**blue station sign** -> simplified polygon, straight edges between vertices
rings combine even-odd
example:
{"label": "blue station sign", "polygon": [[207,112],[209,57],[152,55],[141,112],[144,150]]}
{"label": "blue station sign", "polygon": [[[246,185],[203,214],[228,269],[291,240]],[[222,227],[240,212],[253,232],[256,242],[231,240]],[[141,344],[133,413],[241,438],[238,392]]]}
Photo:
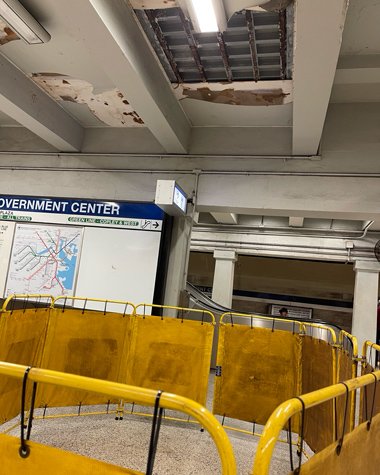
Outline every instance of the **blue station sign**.
{"label": "blue station sign", "polygon": [[0,195],[0,220],[9,221],[51,223],[87,226],[112,227],[135,229],[150,231],[161,231],[164,212],[153,203],[123,202],[77,199]]}

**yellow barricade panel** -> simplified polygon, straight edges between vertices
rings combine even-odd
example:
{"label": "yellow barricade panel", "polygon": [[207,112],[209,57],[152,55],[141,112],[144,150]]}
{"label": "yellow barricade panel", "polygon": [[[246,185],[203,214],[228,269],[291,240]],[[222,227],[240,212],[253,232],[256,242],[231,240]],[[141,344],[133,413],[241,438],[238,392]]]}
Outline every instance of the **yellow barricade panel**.
{"label": "yellow barricade panel", "polygon": [[[52,309],[47,334],[45,347],[41,366],[44,368],[111,381],[119,381],[119,374],[121,362],[125,352],[124,345],[129,346],[130,327],[133,323],[131,317],[116,313],[107,313],[92,311],[83,311],[79,309]],[[44,406],[68,406],[80,404],[100,404],[108,402],[106,397],[81,391],[45,385],[39,393],[38,404]]]}
{"label": "yellow barricade panel", "polygon": [[220,328],[218,352],[218,364],[221,368],[221,376],[215,378],[215,385],[213,413],[256,423],[265,424],[269,416],[280,403],[299,394],[299,363],[301,359],[301,336],[285,331],[239,325],[221,324]]}
{"label": "yellow barricade panel", "polygon": [[[360,422],[363,422],[369,419],[373,408],[373,415],[380,414],[380,383],[377,383],[376,394],[374,394],[375,386],[375,380],[374,383],[361,389],[361,393],[360,416]],[[369,374],[375,370],[370,364],[366,363],[362,365],[361,375]]]}
{"label": "yellow barricade panel", "polygon": [[23,458],[19,455],[20,439],[9,435],[0,434],[0,449],[1,473],[16,475],[40,475],[44,474],[65,475],[106,475],[110,474],[139,475],[143,473],[116,466],[59,449],[43,445],[30,441],[27,444],[30,449],[30,454],[27,458]]}
{"label": "yellow barricade panel", "polygon": [[[335,383],[334,379],[335,355],[333,347],[325,341],[315,339],[309,336],[303,336],[303,342],[302,365],[302,395]],[[313,451],[319,451],[323,449],[333,442],[334,438],[334,422],[333,401],[329,401],[315,407],[311,408],[306,411],[304,433],[305,439]]]}
{"label": "yellow barricade panel", "polygon": [[380,415],[377,415],[372,421],[371,427],[368,432],[366,424],[362,424],[345,436],[340,455],[336,454],[336,443],[332,444],[321,452],[313,456],[309,461],[302,465],[301,471],[302,475],[355,475],[363,473],[370,475],[374,475],[379,473],[380,461],[380,452],[378,449],[378,442],[380,439]]}
{"label": "yellow barricade panel", "polygon": [[[21,364],[29,366],[39,366],[41,362],[43,348],[50,309],[46,308],[44,309],[36,309],[16,310],[2,313],[0,319],[0,360],[12,363]],[[0,423],[13,418],[20,412],[20,399],[22,382],[5,376],[0,376]]]}
{"label": "yellow barricade panel", "polygon": [[125,383],[146,388],[171,392],[194,400],[204,405],[206,401],[214,326],[210,323],[185,320],[175,318],[147,316],[148,317],[136,316],[132,348],[127,368]]}

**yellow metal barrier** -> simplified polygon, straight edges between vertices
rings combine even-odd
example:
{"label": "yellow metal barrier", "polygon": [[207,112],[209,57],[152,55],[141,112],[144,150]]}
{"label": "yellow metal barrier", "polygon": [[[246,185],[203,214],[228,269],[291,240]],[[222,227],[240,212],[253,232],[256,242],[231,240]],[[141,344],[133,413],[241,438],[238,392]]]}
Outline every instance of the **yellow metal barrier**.
{"label": "yellow metal barrier", "polygon": [[380,378],[380,371],[376,371],[375,373],[366,375],[346,381],[345,384],[340,383],[303,395],[298,398],[291,399],[279,405],[270,417],[263,431],[262,437],[259,442],[256,454],[252,475],[267,475],[269,472],[270,463],[274,448],[282,429],[284,428],[291,417],[302,412],[303,406],[307,409],[332,400],[337,397],[346,395],[347,390],[350,392],[374,383],[374,375],[379,382]]}
{"label": "yellow metal barrier", "polygon": [[[29,370],[28,380],[37,383],[50,384],[62,387],[92,392],[115,398],[134,401],[138,404],[150,406],[155,406],[157,398],[157,391],[125,385],[120,383],[104,381],[50,370],[35,368]],[[203,428],[207,430],[214,441],[220,457],[223,475],[236,475],[236,464],[231,444],[222,426],[206,408],[199,404],[189,399],[169,393],[163,392],[159,401],[161,408],[170,410],[179,411],[186,414],[191,417],[195,418]],[[27,366],[18,365],[2,362],[0,362],[0,374],[16,378],[20,380],[24,378]],[[31,452],[34,447],[31,445]]]}
{"label": "yellow metal barrier", "polygon": [[[59,297],[54,300],[50,315],[46,339],[41,366],[49,369],[107,380],[125,382],[120,376],[124,373],[130,347],[131,333],[134,322],[132,317],[126,312],[134,313],[135,309],[134,305],[128,302],[111,300],[91,299],[76,297]],[[39,394],[38,399],[38,405],[55,406],[68,406],[80,404],[84,405],[108,403],[96,394],[69,390],[59,391],[54,387],[45,386]],[[88,301],[100,302],[104,307],[103,311],[86,310],[86,305]],[[122,313],[108,312],[106,306],[111,303],[120,305]],[[83,308],[66,308],[67,301],[83,302]],[[56,304],[62,302],[62,307]]]}
{"label": "yellow metal barrier", "polygon": [[[20,364],[29,364],[35,366],[40,366],[47,328],[50,309],[45,308],[6,310],[8,304],[15,297],[13,296],[7,300],[3,308],[6,309],[0,313],[0,360]],[[20,392],[20,383],[5,376],[0,376],[0,423],[13,418],[18,412],[18,403],[16,395]]]}
{"label": "yellow metal barrier", "polygon": [[[130,352],[124,381],[130,384],[147,388],[156,388],[175,393],[192,399],[202,404],[206,403],[214,325],[214,317],[212,313],[197,310],[193,313],[198,316],[198,320],[189,320],[185,318],[192,309],[185,309],[173,307],[143,304],[136,307]],[[164,313],[172,309],[177,313],[177,319],[163,316],[142,315],[138,314],[148,307],[158,309]]]}
{"label": "yellow metal barrier", "polygon": [[[275,329],[276,320],[268,317],[258,317],[275,325],[272,329],[255,326],[255,316],[233,313],[222,314],[219,332],[218,354],[213,407],[213,412],[220,415],[260,424],[264,424],[277,405],[283,401],[300,393],[300,369],[302,337],[296,332]],[[289,320],[296,330],[303,332],[303,324],[296,321]],[[248,324],[236,323],[241,319]]]}

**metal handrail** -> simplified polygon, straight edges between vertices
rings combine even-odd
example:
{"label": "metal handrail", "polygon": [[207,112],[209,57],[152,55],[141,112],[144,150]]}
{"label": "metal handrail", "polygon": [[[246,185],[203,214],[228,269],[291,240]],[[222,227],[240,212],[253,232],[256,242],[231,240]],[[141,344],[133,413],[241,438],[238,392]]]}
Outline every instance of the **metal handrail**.
{"label": "metal handrail", "polygon": [[339,396],[345,395],[347,391],[351,392],[375,382],[374,381],[374,376],[376,377],[376,381],[380,381],[380,370],[375,372],[350,380],[320,389],[287,401],[278,406],[267,421],[257,448],[252,474],[255,475],[268,475],[270,463],[275,445],[281,431],[285,426],[290,418],[303,410],[303,405],[307,409],[331,400]]}
{"label": "metal handrail", "polygon": [[368,348],[371,348],[375,350],[376,351],[380,352],[380,345],[377,344],[370,341],[371,340],[367,340],[363,343],[362,354],[362,360],[365,362],[367,362],[367,356]]}
{"label": "metal handrail", "polygon": [[91,298],[76,296],[59,296],[54,298],[53,299],[52,308],[56,308],[55,306],[57,302],[63,300],[67,301],[68,300],[72,300],[88,302],[95,302],[102,303],[106,305],[111,304],[115,304],[132,307],[132,310],[131,315],[135,315],[136,310],[136,306],[132,303],[128,301],[108,299]]}
{"label": "metal handrail", "polygon": [[278,318],[274,316],[272,317],[268,316],[264,316],[252,314],[248,314],[233,312],[226,312],[221,315],[219,322],[221,324],[226,324],[223,319],[226,317],[235,317],[242,318],[257,319],[274,322],[285,322],[300,326],[299,327],[300,333],[305,333],[304,322],[292,319]]}
{"label": "metal handrail", "polygon": [[[59,372],[51,370],[36,368],[30,368],[28,375],[28,379],[36,383],[43,383],[88,391],[106,395],[124,400],[129,400],[141,405],[155,406],[157,398],[157,391],[128,385]],[[214,416],[204,407],[198,403],[187,398],[163,391],[160,398],[160,407],[165,409],[183,412],[189,416],[195,418],[203,428],[207,430],[214,441],[220,457],[223,475],[237,475],[236,463],[231,444],[224,429]],[[3,362],[0,362],[0,374],[22,380],[28,367],[27,366]]]}
{"label": "metal handrail", "polygon": [[[161,309],[174,310],[183,312],[196,313],[209,316],[212,324],[215,325],[215,317],[213,313],[211,311],[198,309],[189,308],[173,306],[154,304],[141,303],[137,305],[136,306],[136,314],[137,316],[142,315],[139,313],[139,309],[144,308],[156,308]],[[145,314],[141,314],[144,315],[145,317]]]}
{"label": "metal handrail", "polygon": [[[356,378],[358,374],[358,343],[357,338],[344,330],[341,330],[339,334],[338,344],[343,349],[343,341],[345,337],[351,342],[352,348],[352,375],[351,373],[352,378]],[[355,425],[356,405],[356,391],[351,395],[350,408],[351,413],[350,422],[350,432],[354,429]]]}
{"label": "metal handrail", "polygon": [[46,299],[51,301],[49,308],[53,305],[54,299],[53,295],[47,294],[11,294],[5,300],[1,309],[1,312],[9,312],[11,311],[7,309],[8,304],[13,300],[20,299],[29,300],[36,299],[40,300],[42,299]]}

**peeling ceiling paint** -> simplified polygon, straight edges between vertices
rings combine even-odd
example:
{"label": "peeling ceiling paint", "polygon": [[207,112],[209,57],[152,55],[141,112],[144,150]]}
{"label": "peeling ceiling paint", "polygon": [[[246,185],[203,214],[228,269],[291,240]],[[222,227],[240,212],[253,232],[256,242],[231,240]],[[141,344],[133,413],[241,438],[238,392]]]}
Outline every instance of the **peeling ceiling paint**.
{"label": "peeling ceiling paint", "polygon": [[177,1],[175,0],[130,0],[131,5],[135,9],[161,9],[173,7],[177,7],[178,5]]}
{"label": "peeling ceiling paint", "polygon": [[14,31],[5,23],[0,19],[0,46],[15,40],[19,40],[20,39]]}
{"label": "peeling ceiling paint", "polygon": [[144,125],[144,123],[140,116],[132,108],[124,96],[123,93],[116,89],[104,91],[98,94],[94,94],[93,85],[86,81],[55,73],[34,73],[31,78],[54,99],[58,101],[67,101],[87,105],[92,113],[102,122],[112,127],[136,127]]}
{"label": "peeling ceiling paint", "polygon": [[264,81],[253,84],[250,82],[225,84],[221,83],[210,83],[184,84],[174,87],[175,96],[180,100],[188,99],[204,101],[213,103],[229,105],[258,106],[265,106],[282,105],[292,102],[292,81]]}

